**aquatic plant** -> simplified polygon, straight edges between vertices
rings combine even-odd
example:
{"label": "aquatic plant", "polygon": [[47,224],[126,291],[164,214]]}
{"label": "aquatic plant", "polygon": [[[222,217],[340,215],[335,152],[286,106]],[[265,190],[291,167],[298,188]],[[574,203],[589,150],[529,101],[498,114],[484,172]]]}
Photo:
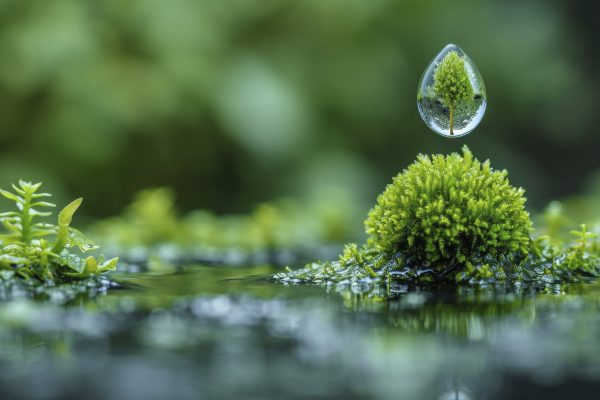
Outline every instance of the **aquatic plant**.
{"label": "aquatic plant", "polygon": [[52,195],[38,192],[42,183],[19,181],[19,186],[12,185],[15,193],[0,189],[0,195],[16,203],[17,211],[1,212],[0,221],[8,232],[0,237],[0,270],[9,271],[2,276],[16,275],[26,279],[35,278],[41,281],[49,280],[66,281],[85,278],[114,269],[118,259],[114,258],[108,261],[98,260],[91,256],[83,259],[69,250],[73,247],[78,247],[81,252],[97,249],[94,243],[80,232],[70,226],[74,214],[81,204],[83,199],[79,198],[71,202],[60,211],[56,225],[37,221],[39,217],[50,217],[52,213],[46,210],[56,206],[45,200]]}
{"label": "aquatic plant", "polygon": [[394,280],[413,282],[460,282],[503,281],[545,283],[570,281],[600,274],[600,259],[595,235],[587,231],[584,225],[580,231],[571,232],[577,240],[551,245],[545,236],[531,240],[532,223],[525,207],[524,191],[510,185],[506,171],[492,170],[489,161],[479,162],[465,145],[461,154],[427,156],[419,154],[417,161],[397,176],[378,198],[365,223],[368,240],[362,247],[353,244],[347,245],[338,261],[311,264],[297,271],[288,270],[274,277],[285,282],[304,282],[377,280],[383,282]]}

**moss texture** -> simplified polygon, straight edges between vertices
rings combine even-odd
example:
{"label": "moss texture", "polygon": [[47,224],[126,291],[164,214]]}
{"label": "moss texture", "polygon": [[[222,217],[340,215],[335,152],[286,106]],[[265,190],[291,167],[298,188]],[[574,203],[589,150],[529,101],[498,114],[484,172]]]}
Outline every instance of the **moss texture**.
{"label": "moss texture", "polygon": [[595,237],[583,224],[580,230],[571,232],[574,239],[552,244],[546,237],[531,238],[532,223],[525,207],[524,190],[510,185],[506,171],[493,171],[488,160],[482,163],[475,159],[468,148],[464,147],[461,154],[426,156],[421,154],[414,163],[396,177],[378,198],[365,223],[369,238],[362,248],[353,243],[346,246],[338,261],[308,264],[304,269],[276,274],[275,279],[288,283],[305,282],[353,282],[362,281],[388,283],[393,281],[410,282],[455,282],[472,283],[505,281],[530,283],[537,286],[546,286],[596,277],[600,274],[599,247]]}
{"label": "moss texture", "polygon": [[529,252],[532,223],[525,209],[524,190],[510,185],[506,171],[496,171],[491,168],[489,161],[482,163],[475,159],[469,149],[465,145],[462,156],[455,153],[448,156],[438,155],[431,156],[419,155],[416,162],[394,178],[392,182],[378,198],[375,207],[371,210],[365,223],[369,237],[368,244],[380,252],[391,253],[401,252],[417,261],[437,266],[445,266],[457,263],[463,263],[477,255],[485,254],[495,258],[502,256],[524,256]]}

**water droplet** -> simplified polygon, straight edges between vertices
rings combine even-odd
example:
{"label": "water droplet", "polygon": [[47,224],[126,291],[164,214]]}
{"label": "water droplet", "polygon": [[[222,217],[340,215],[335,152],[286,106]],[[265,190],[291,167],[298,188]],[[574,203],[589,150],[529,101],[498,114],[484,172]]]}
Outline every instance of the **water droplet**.
{"label": "water droplet", "polygon": [[487,95],[482,77],[474,63],[457,45],[449,44],[434,58],[425,71],[419,83],[417,95],[417,103],[420,114],[427,126],[437,133],[445,137],[455,138],[463,136],[471,132],[481,121],[485,112],[487,100]]}

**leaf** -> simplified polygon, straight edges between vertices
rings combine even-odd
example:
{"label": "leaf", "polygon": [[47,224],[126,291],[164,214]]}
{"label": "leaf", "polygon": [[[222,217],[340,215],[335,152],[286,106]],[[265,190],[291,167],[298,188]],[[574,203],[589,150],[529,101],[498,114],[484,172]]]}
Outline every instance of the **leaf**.
{"label": "leaf", "polygon": [[37,229],[45,229],[56,230],[56,226],[52,224],[46,223],[36,223],[32,225],[32,228]]}
{"label": "leaf", "polygon": [[33,238],[37,238],[45,236],[57,234],[57,229],[54,225],[45,223],[37,223],[32,225],[31,230],[30,237]]}
{"label": "leaf", "polygon": [[1,221],[2,223],[7,229],[16,233],[18,233],[19,237],[21,236],[21,224],[13,220],[6,219],[2,219]]}
{"label": "leaf", "polygon": [[35,193],[30,196],[35,199],[37,198],[48,197],[52,197],[52,195],[48,193]]}
{"label": "leaf", "polygon": [[119,257],[115,257],[102,263],[99,267],[99,272],[102,273],[117,269],[116,268]]}
{"label": "leaf", "polygon": [[31,207],[56,207],[56,205],[52,203],[44,201],[39,201],[31,204]]}
{"label": "leaf", "polygon": [[63,208],[59,214],[58,219],[59,226],[67,226],[71,224],[72,218],[74,214],[81,204],[84,198],[78,198],[67,205]]}
{"label": "leaf", "polygon": [[84,198],[78,198],[70,203],[60,211],[58,218],[58,229],[56,241],[51,251],[55,253],[60,253],[68,243],[69,237],[69,224],[71,223],[73,215],[81,204]]}
{"label": "leaf", "polygon": [[17,195],[2,189],[0,189],[0,194],[6,198],[10,200],[14,201],[18,203],[20,202],[24,202],[24,199]]}
{"label": "leaf", "polygon": [[97,249],[99,247],[90,239],[78,230],[74,228],[69,227],[69,230],[67,243],[67,247],[76,246],[83,252]]}
{"label": "leaf", "polygon": [[15,184],[11,184],[12,188],[19,194],[23,196],[25,195],[25,191],[21,188],[17,187]]}
{"label": "leaf", "polygon": [[31,208],[29,211],[30,215],[33,216],[41,216],[43,217],[52,215],[52,212],[45,212],[39,211],[35,209]]}
{"label": "leaf", "polygon": [[[0,241],[1,241],[3,245],[6,245],[8,243],[12,243],[17,242],[20,238],[20,234],[16,233],[18,234],[6,234],[0,235]],[[6,247],[2,250],[6,251]]]}
{"label": "leaf", "polygon": [[98,264],[95,258],[91,256],[90,256],[85,259],[85,264],[83,272],[83,274],[91,275],[96,274],[99,272],[98,268]]}
{"label": "leaf", "polygon": [[78,274],[82,272],[84,268],[84,263],[82,259],[76,255],[63,253],[59,258],[58,262],[60,265],[78,273]]}
{"label": "leaf", "polygon": [[57,233],[53,230],[34,230],[30,235],[31,238],[37,238],[51,235]]}
{"label": "leaf", "polygon": [[[30,182],[19,180],[19,186],[26,192],[35,193],[43,183],[39,182],[35,184],[34,184]],[[13,183],[13,188],[18,192],[19,190]]]}

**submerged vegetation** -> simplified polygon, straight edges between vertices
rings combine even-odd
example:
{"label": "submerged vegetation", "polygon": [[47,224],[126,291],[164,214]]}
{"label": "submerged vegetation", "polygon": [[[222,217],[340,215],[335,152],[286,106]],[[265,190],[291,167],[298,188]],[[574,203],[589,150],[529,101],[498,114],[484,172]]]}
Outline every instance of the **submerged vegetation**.
{"label": "submerged vegetation", "polygon": [[488,161],[480,163],[465,145],[462,154],[419,156],[416,162],[400,173],[378,198],[365,223],[369,237],[365,245],[348,244],[338,261],[311,264],[300,270],[276,274],[274,278],[286,282],[343,282],[363,280],[417,282],[464,282],[468,283],[504,281],[538,283],[558,283],[578,280],[600,274],[600,255],[596,236],[582,224],[580,230],[572,231],[572,240],[553,241],[548,235],[531,239],[532,223],[525,209],[524,191],[510,185],[506,171],[494,171]]}
{"label": "submerged vegetation", "polygon": [[116,268],[117,258],[106,261],[98,260],[91,256],[84,259],[70,250],[77,246],[82,253],[97,248],[94,243],[80,232],[70,226],[74,214],[82,202],[82,198],[76,199],[60,211],[56,225],[45,222],[38,222],[38,217],[50,217],[52,213],[45,210],[56,206],[46,200],[51,194],[37,192],[42,183],[19,181],[19,185],[13,185],[14,192],[0,190],[1,195],[15,203],[17,210],[0,213],[0,221],[8,232],[1,236],[0,255],[0,274],[4,279],[17,276],[28,280],[34,278],[41,282],[48,280],[62,282],[81,279],[100,274]]}

